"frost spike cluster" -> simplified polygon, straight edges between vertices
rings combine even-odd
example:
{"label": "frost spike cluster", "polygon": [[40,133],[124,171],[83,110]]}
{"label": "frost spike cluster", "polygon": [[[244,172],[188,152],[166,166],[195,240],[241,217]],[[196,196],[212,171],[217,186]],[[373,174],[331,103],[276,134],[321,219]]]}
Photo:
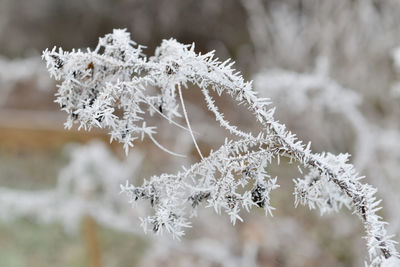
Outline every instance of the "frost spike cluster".
{"label": "frost spike cluster", "polygon": [[[350,205],[363,222],[371,264],[378,267],[385,259],[399,256],[394,246],[395,242],[386,233],[385,224],[376,213],[379,208],[379,201],[374,196],[377,190],[370,185],[361,183],[361,178],[348,161],[348,155],[315,154],[310,151],[310,144],[305,145],[273,117],[274,108],[270,108],[268,99],[258,97],[250,82],[245,82],[241,75],[231,68],[234,63],[229,60],[222,62],[214,58],[213,52],[202,55],[194,52],[194,45],[183,45],[172,39],[163,41],[153,57],[147,58],[142,54],[142,48],[130,40],[130,34],[123,30],[115,30],[101,39],[95,50],[66,52],[55,49],[42,53],[50,73],[58,80],[64,80],[59,88],[56,101],[70,116],[65,126],[70,127],[75,123],[89,131],[93,126],[109,129],[112,138],[122,142],[127,151],[135,139],[148,137],[161,147],[154,138],[156,127],[146,125],[145,113],[157,113],[177,125],[174,119],[181,116],[177,99],[181,94],[181,87],[187,88],[189,84],[197,85],[202,91],[209,109],[214,113],[218,122],[232,134],[238,137],[238,141],[228,141],[219,149],[192,166],[175,175],[164,174],[152,177],[141,186],[125,185],[121,189],[128,194],[132,202],[146,198],[154,209],[154,215],[142,220],[144,227],[158,233],[165,230],[178,237],[183,234],[182,228],[190,225],[186,218],[201,203],[212,207],[219,213],[222,209],[229,214],[233,223],[241,219],[239,212],[241,208],[249,209],[254,206],[264,208],[268,214],[273,209],[270,205],[270,192],[277,187],[276,180],[267,175],[266,168],[273,159],[285,157],[307,169],[309,173],[302,178],[295,180],[296,203],[307,204],[312,208],[318,207],[323,212],[337,209],[343,205]],[[240,104],[246,105],[263,128],[263,132],[256,136],[242,131],[231,125],[218,110],[209,94],[212,89],[220,95],[227,93]],[[183,106],[188,127],[179,126],[192,132]]]}

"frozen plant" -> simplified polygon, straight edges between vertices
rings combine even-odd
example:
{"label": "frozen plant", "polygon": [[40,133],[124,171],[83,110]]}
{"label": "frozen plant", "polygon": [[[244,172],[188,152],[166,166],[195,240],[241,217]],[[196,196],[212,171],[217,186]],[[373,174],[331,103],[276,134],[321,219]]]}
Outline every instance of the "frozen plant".
{"label": "frozen plant", "polygon": [[[360,182],[362,178],[348,161],[349,154],[334,155],[329,153],[316,154],[311,152],[310,143],[305,145],[282,124],[274,119],[274,111],[268,99],[258,97],[250,82],[246,82],[240,74],[230,67],[234,64],[229,60],[221,62],[210,52],[203,55],[194,52],[194,45],[184,45],[173,39],[164,40],[149,59],[142,52],[143,47],[135,44],[125,30],[115,30],[101,39],[94,50],[65,52],[61,49],[45,50],[43,55],[50,73],[56,80],[63,80],[58,90],[56,101],[69,116],[65,126],[69,128],[76,123],[81,128],[101,127],[109,130],[112,139],[123,143],[126,151],[132,146],[134,140],[149,137],[157,146],[174,155],[178,155],[165,148],[155,140],[156,127],[147,125],[145,116],[157,113],[175,125],[188,131],[202,160],[174,174],[163,174],[151,177],[140,186],[128,184],[120,186],[133,203],[138,200],[148,200],[155,213],[141,220],[145,230],[150,229],[157,233],[167,231],[178,237],[183,236],[185,227],[190,227],[189,216],[194,215],[197,207],[202,204],[214,208],[217,213],[224,211],[229,215],[233,224],[241,219],[240,209],[262,208],[269,215],[273,209],[270,203],[270,192],[277,188],[277,178],[269,177],[267,169],[274,159],[279,163],[281,157],[289,158],[290,162],[298,164],[300,172],[307,171],[302,178],[296,179],[295,188],[296,201],[325,211],[336,210],[345,205],[351,207],[361,220],[365,230],[371,266],[379,266],[387,259],[399,256],[394,242],[385,230],[385,223],[376,213],[379,209],[380,201],[374,196],[377,190],[370,185]],[[234,136],[236,140],[228,140],[218,149],[204,157],[195,140],[182,95],[182,90],[190,85],[196,86],[201,90],[209,110],[215,114],[216,120]],[[243,131],[226,120],[215,104],[212,96],[212,92],[229,95],[239,104],[246,106],[263,129],[256,134]],[[187,126],[179,125],[176,119],[183,116]]]}

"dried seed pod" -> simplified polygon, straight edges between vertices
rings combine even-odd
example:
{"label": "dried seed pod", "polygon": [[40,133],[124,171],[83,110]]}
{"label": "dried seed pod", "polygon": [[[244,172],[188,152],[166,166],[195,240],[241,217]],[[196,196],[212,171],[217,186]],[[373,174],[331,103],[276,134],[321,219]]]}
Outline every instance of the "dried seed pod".
{"label": "dried seed pod", "polygon": [[263,208],[265,207],[265,195],[266,187],[263,185],[259,183],[257,183],[251,192],[251,198],[252,200],[258,207]]}
{"label": "dried seed pod", "polygon": [[210,196],[211,195],[210,192],[199,192],[201,193],[197,193],[189,197],[188,200],[192,202],[192,207],[194,208],[198,206],[202,201],[208,199]]}

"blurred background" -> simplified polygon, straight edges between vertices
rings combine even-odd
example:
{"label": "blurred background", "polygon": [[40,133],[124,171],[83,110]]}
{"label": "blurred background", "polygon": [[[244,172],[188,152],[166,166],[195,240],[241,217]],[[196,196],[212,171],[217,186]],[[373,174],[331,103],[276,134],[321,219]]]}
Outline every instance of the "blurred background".
{"label": "blurred background", "polygon": [[[272,194],[272,203],[276,210],[272,218],[256,211],[243,215],[246,221],[233,227],[226,216],[216,216],[212,210],[202,209],[184,239],[178,242],[169,236],[144,235],[138,218],[148,210],[145,205],[130,205],[119,191],[119,184],[128,180],[139,185],[145,177],[164,172],[173,172],[198,160],[190,135],[173,128],[162,119],[158,120],[159,133],[156,137],[167,147],[186,151],[187,159],[172,158],[149,142],[137,143],[126,157],[119,143],[108,144],[109,134],[100,130],[89,132],[63,129],[66,117],[53,102],[57,84],[50,78],[40,57],[44,49],[59,45],[65,49],[95,47],[99,38],[115,28],[127,28],[135,42],[146,46],[146,55],[151,56],[162,39],[174,38],[183,43],[195,42],[197,52],[216,51],[216,55],[223,60],[230,58],[236,61],[236,68],[249,80],[254,80],[254,87],[262,96],[270,97],[277,108],[277,118],[306,142],[311,141],[314,152],[352,153],[352,162],[369,183],[378,188],[378,196],[383,199],[381,215],[389,222],[388,231],[400,236],[400,101],[400,2],[396,0],[338,0],[334,1],[302,0],[78,0],[62,1],[40,0],[0,0],[0,266],[95,266],[168,266],[361,266],[367,254],[360,221],[344,208],[340,213],[321,216],[305,207],[294,208],[293,178],[301,176],[296,168],[285,162],[271,169],[281,187]],[[184,93],[194,130],[203,133],[197,138],[201,148],[206,153],[222,144],[227,133],[219,127],[198,97],[194,87]],[[219,99],[217,103],[230,121],[241,129],[257,131],[257,125],[229,99]]]}

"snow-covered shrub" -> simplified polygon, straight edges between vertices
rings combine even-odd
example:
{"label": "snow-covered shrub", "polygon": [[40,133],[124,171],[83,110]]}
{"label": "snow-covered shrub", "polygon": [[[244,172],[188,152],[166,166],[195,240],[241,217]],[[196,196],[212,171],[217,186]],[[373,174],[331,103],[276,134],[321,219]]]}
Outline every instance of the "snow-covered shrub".
{"label": "snow-covered shrub", "polygon": [[[279,163],[281,156],[298,165],[303,178],[296,179],[295,186],[296,202],[320,208],[321,212],[337,210],[343,205],[350,206],[363,222],[371,264],[377,267],[386,259],[400,256],[394,246],[394,242],[386,232],[385,223],[376,213],[379,209],[380,201],[374,196],[377,190],[370,185],[360,182],[362,178],[348,161],[349,154],[334,155],[329,153],[311,153],[310,144],[305,145],[282,124],[274,119],[274,111],[268,99],[258,97],[250,82],[246,82],[240,74],[230,67],[234,64],[229,60],[221,62],[213,56],[213,52],[202,55],[194,52],[194,45],[184,45],[172,39],[164,40],[153,56],[148,58],[142,53],[142,47],[135,44],[125,30],[116,30],[100,39],[95,50],[65,52],[60,49],[46,50],[43,55],[50,73],[56,80],[64,80],[59,87],[56,101],[69,116],[66,127],[70,128],[76,123],[82,128],[102,127],[110,131],[111,139],[123,143],[126,153],[136,139],[148,137],[159,147],[173,155],[177,154],[163,147],[155,138],[157,126],[147,126],[146,117],[157,113],[175,125],[188,131],[202,160],[174,174],[163,174],[151,177],[140,186],[128,184],[120,186],[133,202],[140,200],[148,200],[155,213],[141,220],[145,230],[150,229],[157,233],[167,231],[178,237],[183,236],[185,227],[190,227],[189,217],[195,214],[196,208],[202,204],[212,208],[218,213],[225,212],[230,216],[232,224],[241,219],[240,213],[241,209],[261,208],[271,215],[270,192],[278,187],[276,177],[269,177],[268,168],[274,160]],[[234,137],[226,140],[220,148],[204,156],[196,142],[182,96],[182,90],[190,85],[200,88],[209,109],[223,128],[227,129]],[[262,129],[259,133],[246,132],[231,124],[218,109],[211,94],[214,90],[218,95],[230,96],[239,104],[246,106]],[[186,120],[186,126],[179,125],[175,120],[182,116]],[[303,174],[302,168],[308,172]]]}

